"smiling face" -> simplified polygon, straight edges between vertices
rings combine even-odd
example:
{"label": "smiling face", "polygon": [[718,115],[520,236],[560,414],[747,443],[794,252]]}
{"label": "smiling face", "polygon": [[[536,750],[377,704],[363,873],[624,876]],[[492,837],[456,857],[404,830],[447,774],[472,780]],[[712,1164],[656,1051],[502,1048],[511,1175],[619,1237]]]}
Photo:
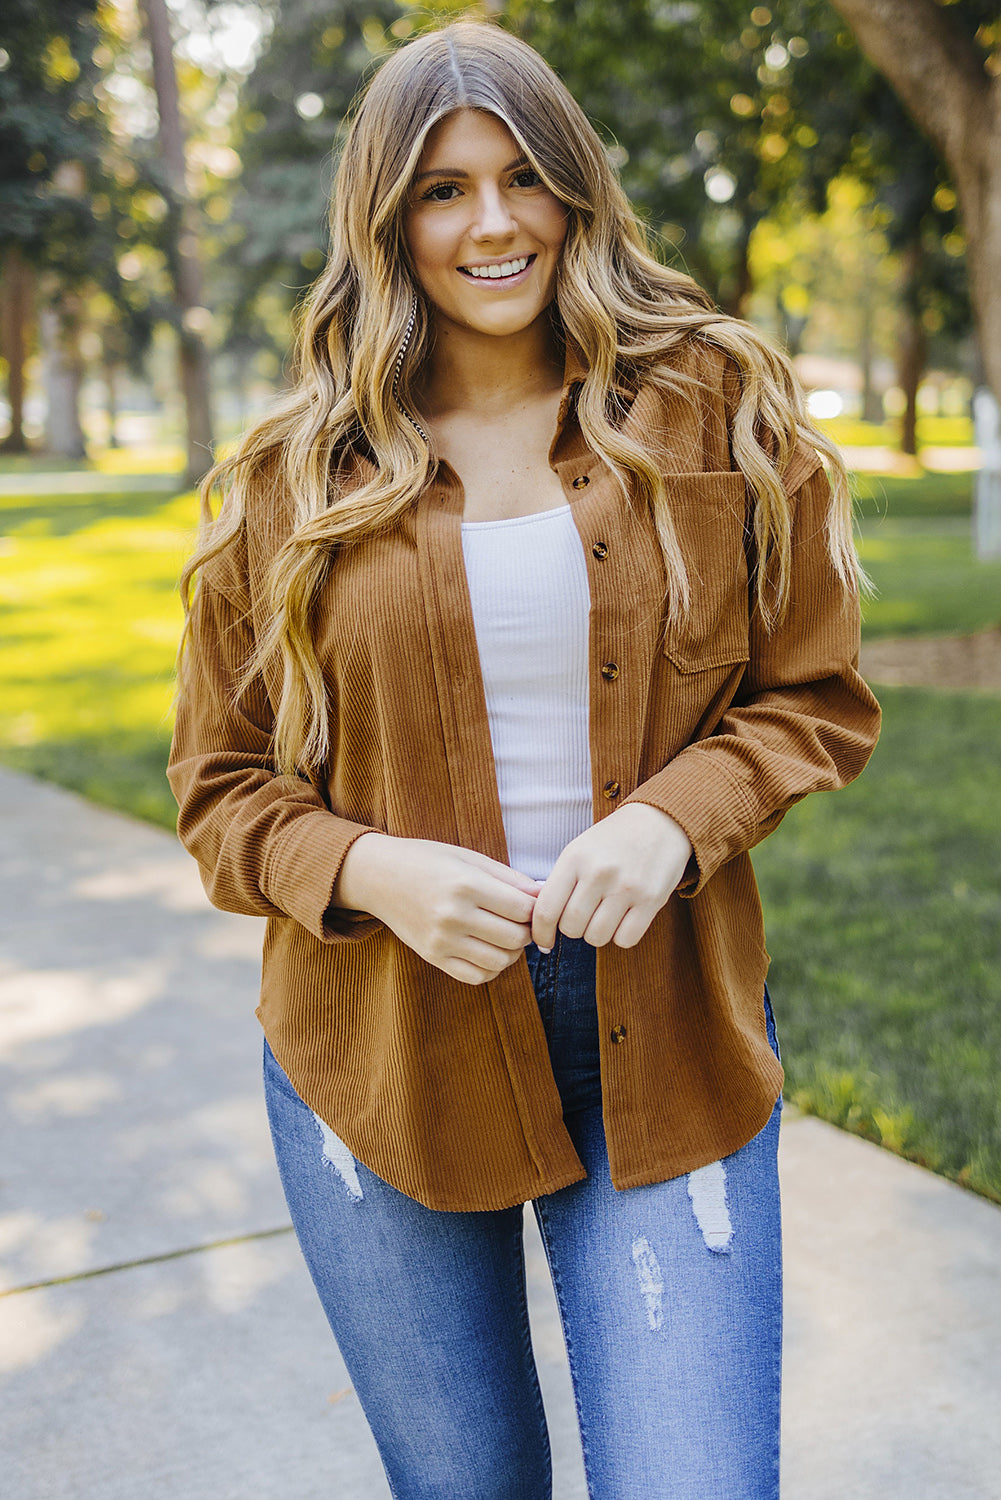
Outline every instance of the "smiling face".
{"label": "smiling face", "polygon": [[531,325],[554,299],[559,258],[566,231],[566,208],[538,177],[505,124],[489,112],[462,107],[430,130],[410,192],[404,218],[405,238],[420,285],[436,309],[436,320],[465,330],[501,336],[517,333]]}

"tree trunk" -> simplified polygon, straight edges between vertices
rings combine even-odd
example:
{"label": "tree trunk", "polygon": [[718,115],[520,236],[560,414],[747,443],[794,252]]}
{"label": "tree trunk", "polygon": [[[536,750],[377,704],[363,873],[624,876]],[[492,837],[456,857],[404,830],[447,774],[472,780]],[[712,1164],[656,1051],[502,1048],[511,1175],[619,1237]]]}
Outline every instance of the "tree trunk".
{"label": "tree trunk", "polygon": [[861,304],[861,322],[859,346],[859,360],[861,371],[862,421],[878,424],[883,422],[885,416],[881,394],[875,389],[873,378],[874,344],[873,330],[874,310],[867,284],[863,289]]}
{"label": "tree trunk", "polygon": [[117,369],[114,360],[107,357],[102,363],[105,391],[105,401],[107,420],[107,439],[108,447],[112,449],[119,447],[117,433],[117,400],[116,379]]}
{"label": "tree trunk", "polygon": [[195,485],[213,463],[209,359],[202,332],[210,317],[204,306],[202,270],[199,255],[196,216],[187,191],[184,136],[180,113],[178,86],[165,0],[140,0],[152,56],[154,84],[158,105],[160,153],[169,181],[175,209],[176,238],[171,253],[178,318],[179,374],[186,415],[187,447],[186,481]]}
{"label": "tree trunk", "polygon": [[241,430],[246,426],[247,418],[247,389],[244,358],[235,351],[229,362],[229,389],[235,404],[236,426]]}
{"label": "tree trunk", "polygon": [[86,448],[80,418],[80,397],[85,365],[80,350],[80,307],[78,297],[71,293],[64,293],[39,311],[39,325],[43,356],[43,379],[47,400],[44,446],[46,452],[66,458],[86,458]]}
{"label": "tree trunk", "polygon": [[953,175],[962,209],[967,242],[967,263],[971,298],[986,377],[996,399],[1001,403],[1001,86],[1001,78],[994,78],[990,98],[981,114],[982,139],[978,159],[953,167]]}
{"label": "tree trunk", "polygon": [[756,216],[753,220],[743,219],[737,242],[734,248],[734,259],[732,273],[732,283],[729,295],[723,299],[723,310],[730,315],[739,318],[746,317],[748,303],[753,289],[753,280],[750,263],[750,239],[758,220]]}
{"label": "tree trunk", "polygon": [[807,316],[785,314],[785,331],[784,338],[786,351],[791,358],[797,358],[802,351],[802,343],[809,320]]}
{"label": "tree trunk", "polygon": [[921,316],[921,280],[925,254],[919,241],[913,241],[902,250],[901,259],[903,275],[898,352],[898,381],[905,398],[905,407],[902,424],[901,451],[910,456],[917,455],[917,394],[926,367],[926,338]]}
{"label": "tree trunk", "polygon": [[996,398],[1001,401],[1001,72],[989,73],[978,49],[949,10],[932,0],[832,0],[832,4],[850,25],[863,51],[894,87],[904,105],[946,162],[954,182],[966,237],[971,300],[987,378]]}
{"label": "tree trunk", "polygon": [[9,434],[0,443],[0,452],[23,453],[28,451],[24,430],[25,368],[34,301],[34,276],[18,245],[11,245],[6,252],[0,289],[0,350],[8,365],[8,400],[11,411]]}
{"label": "tree trunk", "polygon": [[925,344],[924,331],[920,322],[909,309],[902,312],[902,321],[898,352],[898,381],[905,399],[900,442],[900,452],[910,456],[917,456],[917,394],[925,367]]}

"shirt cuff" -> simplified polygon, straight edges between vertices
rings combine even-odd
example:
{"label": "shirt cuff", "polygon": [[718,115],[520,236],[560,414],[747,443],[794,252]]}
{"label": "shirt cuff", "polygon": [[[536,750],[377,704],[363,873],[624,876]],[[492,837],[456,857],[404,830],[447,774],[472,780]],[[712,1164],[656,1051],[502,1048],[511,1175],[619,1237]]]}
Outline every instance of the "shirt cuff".
{"label": "shirt cuff", "polygon": [[265,878],[265,894],[271,903],[303,925],[313,936],[326,943],[365,938],[382,925],[376,917],[331,906],[333,887],[347,852],[356,839],[367,833],[383,831],[344,819],[324,810],[315,810],[292,819],[269,861]]}
{"label": "shirt cuff", "polygon": [[717,869],[741,848],[749,847],[754,841],[757,814],[743,786],[725,769],[714,755],[700,752],[698,747],[690,747],[627,796],[622,803],[639,802],[654,806],[674,819],[688,836],[693,852],[676,894],[690,898],[699,893]]}

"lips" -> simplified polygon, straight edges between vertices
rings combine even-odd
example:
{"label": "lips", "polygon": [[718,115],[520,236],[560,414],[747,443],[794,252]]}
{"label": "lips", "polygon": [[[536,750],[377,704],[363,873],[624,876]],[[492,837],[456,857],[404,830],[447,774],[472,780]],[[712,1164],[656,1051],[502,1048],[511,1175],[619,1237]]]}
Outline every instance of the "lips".
{"label": "lips", "polygon": [[537,257],[534,253],[528,256],[512,257],[503,261],[458,267],[458,269],[467,279],[495,283],[512,282],[524,274]]}

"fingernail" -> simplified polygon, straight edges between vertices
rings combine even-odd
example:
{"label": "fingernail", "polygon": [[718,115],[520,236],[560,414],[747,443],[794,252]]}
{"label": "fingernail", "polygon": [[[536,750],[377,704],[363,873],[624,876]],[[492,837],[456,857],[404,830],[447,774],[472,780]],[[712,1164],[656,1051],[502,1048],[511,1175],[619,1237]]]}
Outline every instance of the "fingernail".
{"label": "fingernail", "polygon": [[550,954],[553,949],[539,946],[539,951],[544,954]]}

